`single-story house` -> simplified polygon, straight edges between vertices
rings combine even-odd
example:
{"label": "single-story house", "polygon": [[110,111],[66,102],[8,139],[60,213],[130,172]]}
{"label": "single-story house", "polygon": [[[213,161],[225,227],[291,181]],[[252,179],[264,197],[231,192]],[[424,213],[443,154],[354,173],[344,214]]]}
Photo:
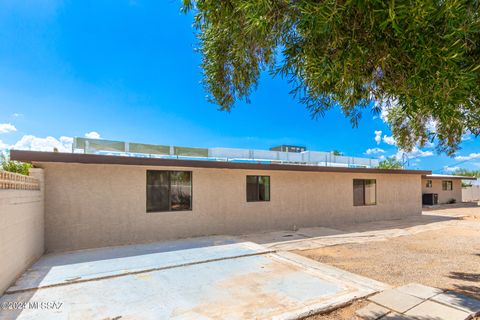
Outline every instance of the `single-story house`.
{"label": "single-story house", "polygon": [[432,174],[422,176],[422,198],[423,204],[430,205],[436,204],[457,203],[462,203],[462,180],[476,180],[476,178],[472,177],[452,175]]}
{"label": "single-story house", "polygon": [[45,190],[45,246],[47,252],[71,250],[184,238],[188,237],[224,234],[233,235],[266,230],[292,230],[302,227],[327,226],[387,219],[395,219],[413,215],[420,215],[422,210],[421,193],[422,176],[430,175],[430,171],[315,166],[311,165],[272,164],[219,161],[174,159],[70,153],[25,151],[11,150],[11,159],[32,163],[37,168],[42,168]]}

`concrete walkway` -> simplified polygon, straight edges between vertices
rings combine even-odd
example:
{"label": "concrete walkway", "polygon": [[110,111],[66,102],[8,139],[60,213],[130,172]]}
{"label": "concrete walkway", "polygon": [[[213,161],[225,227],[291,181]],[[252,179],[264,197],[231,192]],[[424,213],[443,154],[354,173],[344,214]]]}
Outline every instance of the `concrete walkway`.
{"label": "concrete walkway", "polygon": [[274,250],[292,251],[295,250],[307,250],[330,246],[354,243],[365,243],[375,241],[384,241],[393,238],[412,235],[427,231],[438,230],[454,226],[470,227],[469,221],[462,220],[462,216],[441,216],[434,213],[432,214],[425,213],[420,216],[413,216],[402,219],[378,221],[340,226],[332,228],[320,227],[304,228],[294,231],[278,231],[257,233],[244,235],[239,238],[245,241],[249,241],[261,244],[265,247]]}
{"label": "concrete walkway", "polygon": [[430,319],[435,320],[466,320],[480,313],[480,301],[466,296],[450,292],[444,292],[440,289],[429,287],[419,284],[412,283],[398,288],[386,290],[367,299],[372,303],[357,311],[357,315],[360,319],[369,320],[391,320],[396,319],[400,320],[413,319],[426,320]]}
{"label": "concrete walkway", "polygon": [[99,249],[44,256],[15,283],[0,300],[0,319],[211,319],[297,319],[315,313],[334,309],[354,299],[368,296],[388,288],[384,284],[359,276],[286,252],[277,252],[252,242],[237,242],[229,238],[211,237],[207,238],[141,245]]}

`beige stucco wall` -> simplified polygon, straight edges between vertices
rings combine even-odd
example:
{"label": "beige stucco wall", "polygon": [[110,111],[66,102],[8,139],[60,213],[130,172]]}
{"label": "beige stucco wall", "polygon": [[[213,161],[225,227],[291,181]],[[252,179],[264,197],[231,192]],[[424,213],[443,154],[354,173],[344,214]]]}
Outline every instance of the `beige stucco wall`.
{"label": "beige stucco wall", "polygon": [[[292,229],[294,225],[298,227],[324,226],[373,220],[398,218],[411,215],[421,214],[421,200],[420,175],[408,174],[363,174],[273,171],[160,167],[54,163],[37,163],[45,169],[46,193],[46,251],[56,251],[145,242],[196,236],[220,234],[238,234],[261,230]],[[193,172],[193,211],[146,213],[146,169],[169,170],[189,170]],[[271,179],[271,202],[246,202],[246,174],[259,175],[269,175]],[[377,179],[377,206],[353,207],[353,178]]]}
{"label": "beige stucco wall", "polygon": [[[0,262],[0,295],[35,261],[44,253],[44,218],[43,185],[40,191],[24,190],[0,190],[0,251],[1,255]],[[41,169],[32,169],[31,174],[42,182],[43,178]]]}
{"label": "beige stucco wall", "polygon": [[[438,198],[439,204],[443,204],[448,202],[449,200],[454,199],[458,203],[462,202],[462,188],[460,179],[422,179],[422,194],[427,193],[438,193]],[[452,181],[452,190],[442,190],[442,181],[448,181]],[[427,180],[432,180],[432,188],[427,188],[426,186]]]}

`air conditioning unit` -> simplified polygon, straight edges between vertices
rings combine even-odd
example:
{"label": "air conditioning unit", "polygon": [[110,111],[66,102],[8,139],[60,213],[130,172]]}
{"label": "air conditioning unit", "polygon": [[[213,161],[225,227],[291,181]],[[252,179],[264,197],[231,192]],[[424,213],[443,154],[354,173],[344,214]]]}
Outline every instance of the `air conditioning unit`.
{"label": "air conditioning unit", "polygon": [[437,205],[438,203],[438,194],[434,193],[426,193],[422,195],[422,204],[425,205]]}

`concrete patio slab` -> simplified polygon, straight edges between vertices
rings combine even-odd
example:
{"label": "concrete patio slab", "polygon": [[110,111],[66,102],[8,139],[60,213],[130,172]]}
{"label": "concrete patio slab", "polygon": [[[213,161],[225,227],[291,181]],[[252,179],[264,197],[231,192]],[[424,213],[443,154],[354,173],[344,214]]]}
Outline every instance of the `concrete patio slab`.
{"label": "concrete patio slab", "polygon": [[[387,315],[379,319],[384,320],[413,320],[412,318],[396,313],[391,313]],[[430,320],[429,318],[428,320]]]}
{"label": "concrete patio slab", "polygon": [[367,288],[374,292],[379,292],[390,288],[390,286],[384,283],[352,273],[346,271],[342,269],[337,268],[333,266],[321,263],[290,252],[278,251],[276,255],[297,263],[309,269],[313,269],[317,270],[326,276],[344,281],[348,283],[354,283],[363,288]]}
{"label": "concrete patio slab", "polygon": [[363,320],[376,320],[384,316],[390,312],[390,310],[384,307],[378,305],[374,303],[369,303],[368,305],[364,307],[357,311],[356,310],[356,315]]}
{"label": "concrete patio slab", "polygon": [[392,220],[372,221],[367,223],[349,224],[340,225],[330,228],[317,227],[315,228],[301,228],[295,232],[291,231],[271,232],[242,236],[244,240],[260,243],[271,249],[288,251],[295,250],[306,250],[338,245],[354,243],[358,244],[376,241],[383,241],[398,237],[412,235],[427,231],[438,230],[461,223],[458,219],[450,217],[443,217],[435,215],[424,214],[421,216],[413,216],[398,220]]}
{"label": "concrete patio slab", "polygon": [[[272,253],[260,246],[249,243],[243,243],[208,245],[208,241],[202,244],[171,243],[167,247],[157,244],[146,247],[119,247],[110,252],[108,248],[44,257],[20,279],[19,283],[0,299],[1,305],[31,306],[0,311],[0,320],[21,319],[142,319],[298,319],[318,312],[331,310],[348,302],[377,292],[376,287],[382,288],[380,283],[289,253]],[[35,308],[35,303],[55,303],[59,308]],[[40,274],[48,269],[42,279]],[[31,288],[36,282],[38,287]]]}
{"label": "concrete patio slab", "polygon": [[263,245],[267,247],[272,247],[283,243],[292,241],[309,239],[313,238],[340,234],[345,232],[340,230],[330,228],[322,227],[314,227],[310,228],[301,228],[300,230],[292,231],[294,230],[271,231],[247,234],[238,237],[243,241],[254,242]]}
{"label": "concrete patio slab", "polygon": [[245,242],[240,244],[234,244],[234,240],[216,237],[212,238],[189,239],[176,241],[130,246],[115,247],[56,254],[45,255],[19,278],[15,284],[6,291],[8,293],[69,283],[79,282],[98,278],[102,278],[149,270],[161,269],[201,262],[266,253],[270,251],[257,244]]}
{"label": "concrete patio slab", "polygon": [[447,292],[449,293],[444,293],[433,297],[431,300],[435,301],[440,303],[472,314],[480,312],[480,301],[463,295],[451,292]]}
{"label": "concrete patio slab", "polygon": [[396,289],[404,293],[423,299],[428,299],[443,292],[443,291],[437,288],[435,288],[416,283],[411,283],[397,288]]}
{"label": "concrete patio slab", "polygon": [[423,300],[419,298],[410,295],[402,292],[396,289],[389,289],[375,295],[369,298],[369,300],[387,308],[399,313],[403,313],[421,303]]}
{"label": "concrete patio slab", "polygon": [[405,313],[406,317],[411,317],[415,319],[424,319],[447,320],[463,320],[468,319],[469,313],[450,307],[431,301],[426,301],[424,302]]}

